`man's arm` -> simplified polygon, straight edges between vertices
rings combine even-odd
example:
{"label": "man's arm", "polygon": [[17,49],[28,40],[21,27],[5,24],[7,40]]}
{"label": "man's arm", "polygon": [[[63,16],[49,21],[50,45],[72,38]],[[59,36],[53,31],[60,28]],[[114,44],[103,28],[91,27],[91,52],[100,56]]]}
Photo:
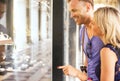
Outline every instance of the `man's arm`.
{"label": "man's arm", "polygon": [[83,81],[87,80],[87,74],[84,72],[82,72],[79,70],[70,65],[66,65],[68,66],[59,66],[58,69],[62,69],[65,75],[72,76],[78,78]]}

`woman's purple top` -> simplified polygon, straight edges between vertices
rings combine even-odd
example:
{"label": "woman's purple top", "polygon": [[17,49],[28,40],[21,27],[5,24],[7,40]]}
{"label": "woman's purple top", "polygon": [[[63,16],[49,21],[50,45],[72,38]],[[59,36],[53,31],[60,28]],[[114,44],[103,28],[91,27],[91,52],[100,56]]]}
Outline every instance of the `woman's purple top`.
{"label": "woman's purple top", "polygon": [[[84,34],[84,50],[83,50],[85,54],[88,58],[88,62],[87,73],[89,78],[92,78],[93,81],[99,81],[100,75],[99,76],[100,72],[100,50],[103,46],[104,45],[100,38],[96,36],[93,36],[90,40],[88,37],[88,33],[87,35],[86,29],[83,25],[80,30],[80,41],[82,41],[82,37]],[[84,29],[85,31],[83,35],[83,33]],[[82,45],[81,43],[80,45]]]}

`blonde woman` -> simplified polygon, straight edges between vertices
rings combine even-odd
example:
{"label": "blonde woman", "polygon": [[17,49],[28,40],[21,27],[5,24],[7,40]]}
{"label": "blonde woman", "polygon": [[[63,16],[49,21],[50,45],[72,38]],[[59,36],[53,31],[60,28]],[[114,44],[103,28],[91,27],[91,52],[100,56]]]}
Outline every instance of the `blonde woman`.
{"label": "blonde woman", "polygon": [[103,7],[96,10],[94,14],[94,22],[92,23],[93,25],[93,30],[98,32],[94,32],[94,35],[99,36],[101,38],[105,45],[101,50],[100,52],[101,68],[101,72],[100,81],[120,81],[120,59],[119,61],[120,55],[120,12],[116,9],[112,7],[110,7],[106,6],[108,7]]}

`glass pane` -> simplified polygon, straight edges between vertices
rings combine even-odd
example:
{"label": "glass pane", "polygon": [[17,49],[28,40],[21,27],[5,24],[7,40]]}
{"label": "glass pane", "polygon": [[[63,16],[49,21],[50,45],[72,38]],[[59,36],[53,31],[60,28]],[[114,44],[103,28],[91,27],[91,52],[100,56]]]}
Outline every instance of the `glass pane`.
{"label": "glass pane", "polygon": [[[13,31],[8,30],[8,32],[12,33],[13,34],[12,43],[6,43],[0,46],[0,70],[0,81],[52,81],[52,57],[52,0],[9,0],[7,4],[8,6],[9,7],[10,7],[9,3],[12,6],[10,12],[14,14],[12,14],[5,17],[4,16],[5,21],[8,17],[10,18],[12,15],[12,19],[7,20],[7,22],[12,22],[8,20],[12,20],[13,26],[9,28]],[[6,20],[5,23],[6,24],[8,25],[10,23],[6,23]],[[9,14],[9,11],[6,13]]]}

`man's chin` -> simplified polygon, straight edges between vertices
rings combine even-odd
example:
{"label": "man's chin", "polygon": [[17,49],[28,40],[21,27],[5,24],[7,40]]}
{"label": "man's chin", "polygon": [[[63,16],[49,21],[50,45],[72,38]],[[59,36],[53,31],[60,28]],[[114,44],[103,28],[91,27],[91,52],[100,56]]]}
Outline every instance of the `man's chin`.
{"label": "man's chin", "polygon": [[81,25],[81,23],[77,22],[76,23],[77,25]]}

